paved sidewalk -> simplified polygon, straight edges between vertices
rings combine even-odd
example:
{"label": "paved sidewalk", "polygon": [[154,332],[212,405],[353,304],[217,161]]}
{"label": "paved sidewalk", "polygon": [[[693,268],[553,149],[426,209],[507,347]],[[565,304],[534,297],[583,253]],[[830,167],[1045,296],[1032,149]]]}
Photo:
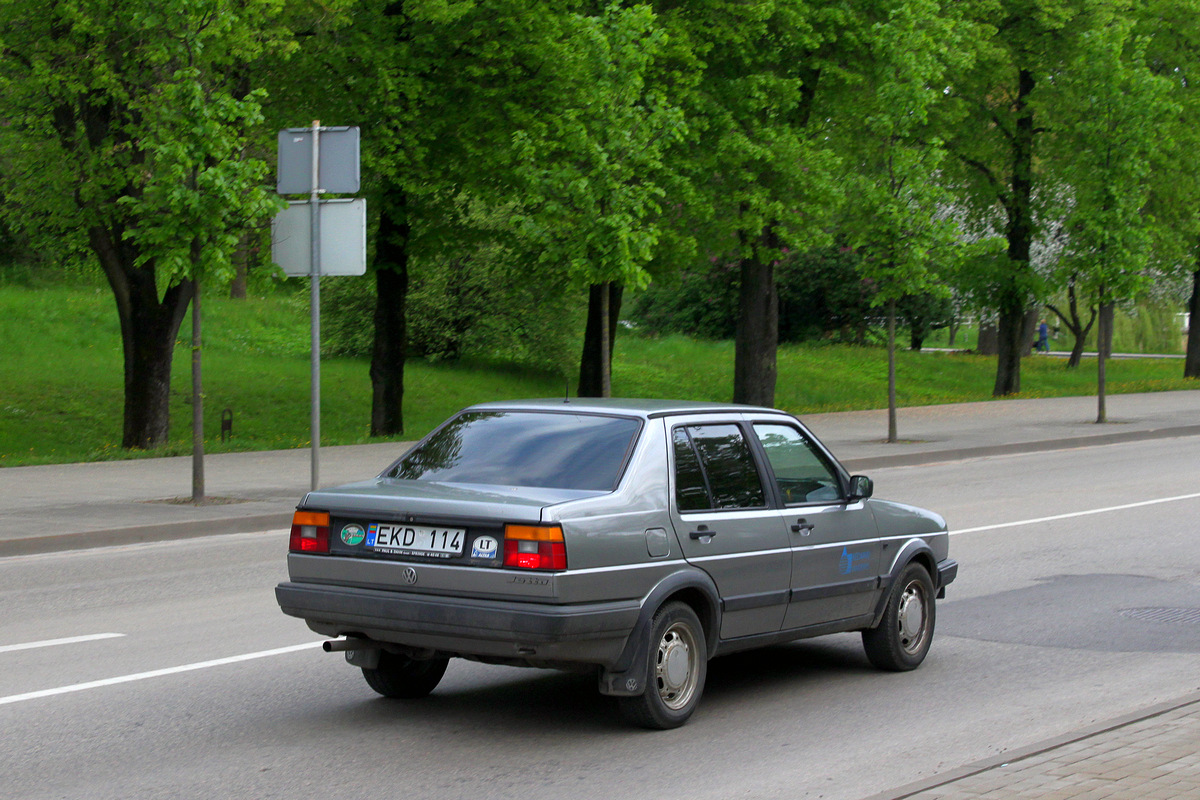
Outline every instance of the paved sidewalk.
{"label": "paved sidewalk", "polygon": [[[205,459],[206,492],[222,502],[198,507],[171,501],[191,494],[191,457],[156,458],[79,464],[0,468],[0,557],[31,553],[224,533],[287,528],[295,505],[309,488],[310,450],[293,450],[213,455]],[[1134,440],[1200,434],[1200,394],[1199,390],[1112,396],[1108,399],[1109,424],[1097,425],[1095,397],[1008,400],[899,409],[898,418],[899,443],[886,444],[886,410],[806,415],[804,420],[850,470],[861,471],[971,457],[1067,448]],[[323,448],[321,452],[321,486],[330,486],[371,477],[381,471],[408,448],[409,442]]]}
{"label": "paved sidewalk", "polygon": [[1192,800],[1200,797],[1200,693],[1178,701],[1150,708],[1121,719],[1108,722],[987,761],[972,764],[919,783],[881,793],[868,800]]}

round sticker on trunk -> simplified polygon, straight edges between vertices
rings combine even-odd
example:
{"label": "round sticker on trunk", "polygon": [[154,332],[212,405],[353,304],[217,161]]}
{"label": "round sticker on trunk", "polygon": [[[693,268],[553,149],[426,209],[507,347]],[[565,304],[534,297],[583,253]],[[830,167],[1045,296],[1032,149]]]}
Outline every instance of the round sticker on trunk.
{"label": "round sticker on trunk", "polygon": [[492,559],[496,557],[498,547],[498,543],[495,538],[488,536],[482,536],[474,540],[471,554],[472,558],[479,558]]}
{"label": "round sticker on trunk", "polygon": [[360,544],[365,539],[365,532],[363,528],[356,524],[350,524],[343,527],[340,536],[341,540],[346,544],[352,546]]}

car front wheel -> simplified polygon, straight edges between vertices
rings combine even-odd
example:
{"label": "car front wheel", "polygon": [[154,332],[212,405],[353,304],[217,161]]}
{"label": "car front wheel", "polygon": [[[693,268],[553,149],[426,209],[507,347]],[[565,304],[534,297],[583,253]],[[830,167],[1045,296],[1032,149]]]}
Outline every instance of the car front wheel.
{"label": "car front wheel", "polygon": [[392,698],[413,699],[425,697],[437,686],[447,669],[448,658],[437,658],[425,660],[415,660],[402,655],[383,651],[380,655],[378,667],[373,669],[362,668],[363,675],[370,687],[381,695]]}
{"label": "car front wheel", "polygon": [[876,668],[893,671],[912,670],[921,664],[927,654],[933,637],[935,620],[935,590],[928,571],[918,563],[909,563],[894,584],[880,626],[862,632],[863,645],[869,660]]}
{"label": "car front wheel", "polygon": [[618,698],[622,715],[627,721],[645,728],[668,729],[679,727],[688,720],[698,705],[705,683],[707,667],[707,651],[703,628],[695,612],[686,604],[679,602],[666,603],[656,614],[649,631],[650,657],[648,661],[647,680],[645,692],[638,696]]}

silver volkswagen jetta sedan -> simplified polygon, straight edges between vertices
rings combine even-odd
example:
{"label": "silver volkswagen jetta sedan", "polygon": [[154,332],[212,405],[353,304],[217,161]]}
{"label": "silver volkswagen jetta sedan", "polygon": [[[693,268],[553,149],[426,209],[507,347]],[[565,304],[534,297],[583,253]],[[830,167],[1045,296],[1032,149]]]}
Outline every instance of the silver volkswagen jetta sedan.
{"label": "silver volkswagen jetta sedan", "polygon": [[747,648],[834,632],[861,631],[867,657],[880,669],[909,671],[923,662],[934,633],[935,601],[956,576],[944,520],[931,511],[873,498],[870,478],[850,475],[795,417],[774,409],[692,402],[562,399],[488,403],[469,407],[440,426],[375,479],[307,494],[295,513],[288,558],[289,579],[275,589],[281,609],[329,638],[324,649],[342,651],[375,691],[388,697],[422,698],[435,688],[452,656],[503,664],[595,671],[601,693],[617,696],[623,717],[643,727],[668,729],[686,723],[702,696],[708,659]]}

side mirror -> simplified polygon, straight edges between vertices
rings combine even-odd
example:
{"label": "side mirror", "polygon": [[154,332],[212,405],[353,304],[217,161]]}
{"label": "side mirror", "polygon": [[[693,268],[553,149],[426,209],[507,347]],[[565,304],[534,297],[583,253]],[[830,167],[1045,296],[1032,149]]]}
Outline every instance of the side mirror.
{"label": "side mirror", "polygon": [[849,501],[853,502],[871,497],[873,493],[873,482],[869,477],[862,475],[855,475],[850,478],[849,489]]}

